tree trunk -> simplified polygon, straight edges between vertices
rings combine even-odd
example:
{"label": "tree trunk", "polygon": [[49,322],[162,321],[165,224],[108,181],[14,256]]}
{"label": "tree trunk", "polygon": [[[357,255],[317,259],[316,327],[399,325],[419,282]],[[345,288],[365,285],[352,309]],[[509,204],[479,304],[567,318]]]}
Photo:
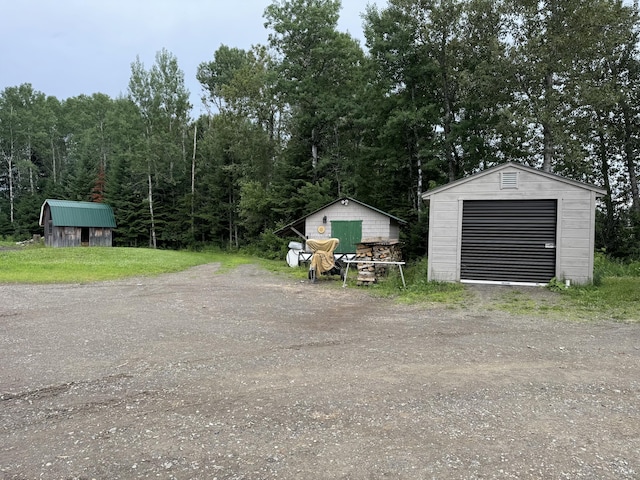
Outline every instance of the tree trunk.
{"label": "tree trunk", "polygon": [[57,171],[56,164],[55,149],[53,139],[53,135],[50,140],[51,140],[52,161],[52,169],[53,183],[56,184],[57,182]]}
{"label": "tree trunk", "polygon": [[195,230],[194,218],[195,186],[195,166],[196,158],[197,136],[197,123],[194,127],[193,148],[192,160],[191,171],[191,231],[193,237]]}
{"label": "tree trunk", "polygon": [[[14,216],[15,200],[13,184],[13,169],[14,147],[14,142],[13,127],[14,126],[10,125],[10,139],[9,154],[6,158],[8,166],[9,197],[10,199],[10,223],[13,224],[14,222]],[[13,115],[14,111],[11,105],[10,110],[11,117]]]}
{"label": "tree trunk", "polygon": [[544,121],[543,126],[543,140],[544,144],[543,149],[543,161],[542,170],[546,172],[551,172],[551,167],[554,154],[553,140],[553,136],[551,130],[548,123]]}
{"label": "tree trunk", "polygon": [[420,155],[418,153],[417,158],[417,207],[418,217],[420,218],[422,211],[422,204],[423,182],[422,163]]}
{"label": "tree trunk", "polygon": [[148,198],[150,215],[151,225],[151,230],[150,235],[151,245],[154,249],[157,248],[157,241],[156,236],[155,221],[153,207],[153,200],[152,177],[150,171],[148,174]]}
{"label": "tree trunk", "polygon": [[451,134],[452,130],[451,125],[451,111],[449,103],[447,99],[445,99],[445,112],[443,126],[445,140],[444,145],[448,168],[448,176],[449,182],[455,181],[457,177],[457,166],[455,161],[455,157],[453,153],[453,146],[451,138]]}
{"label": "tree trunk", "polygon": [[237,222],[234,227],[235,231],[234,232],[235,244],[235,248],[237,249],[239,248],[238,231],[238,227]]}
{"label": "tree trunk", "polygon": [[456,158],[453,151],[453,143],[451,138],[452,130],[453,115],[451,97],[451,88],[449,81],[447,56],[447,37],[445,31],[441,38],[440,64],[442,84],[443,106],[444,112],[443,119],[444,141],[445,154],[447,161],[449,183],[456,180],[458,169],[456,163]]}
{"label": "tree trunk", "polygon": [[29,156],[28,160],[29,160],[28,164],[30,188],[31,195],[35,195],[34,175],[33,174],[33,165],[31,162],[31,158],[32,150],[30,140],[29,140],[27,148],[27,153]]}
{"label": "tree trunk", "polygon": [[622,106],[624,121],[624,154],[632,199],[632,208],[636,213],[640,213],[640,193],[638,183],[638,179],[636,175],[636,169],[633,144],[633,128],[628,105],[624,102]]}
{"label": "tree trunk", "polygon": [[[543,136],[543,161],[542,170],[546,172],[551,172],[554,154],[553,134],[549,120],[542,120]],[[551,98],[553,87],[553,74],[549,72],[545,76],[545,84],[546,112],[550,109]]]}
{"label": "tree trunk", "polygon": [[231,248],[233,245],[233,230],[234,232],[233,225],[233,199],[231,190],[230,189],[228,197],[229,209],[228,217],[229,239],[229,247]]}
{"label": "tree trunk", "polygon": [[606,211],[607,226],[607,230],[611,229],[615,221],[615,214],[610,181],[610,167],[608,159],[607,147],[602,129],[599,130],[599,143],[598,147],[601,167],[601,174],[603,178],[604,185],[606,192],[604,199]]}
{"label": "tree trunk", "polygon": [[[416,200],[416,204],[415,204],[418,215],[420,217],[422,209],[422,197],[423,181],[422,162],[420,152],[420,139],[417,127],[414,120],[413,132],[414,136],[414,146],[416,154],[417,179]],[[415,85],[411,91],[411,95],[414,108],[414,114],[417,120],[418,112],[415,96]]]}
{"label": "tree trunk", "polygon": [[29,168],[29,173],[30,189],[31,195],[35,195],[35,189],[34,180],[33,169],[30,165]]}
{"label": "tree trunk", "polygon": [[[13,160],[12,156],[13,156],[12,152],[6,157],[8,168],[8,180],[9,188],[10,210],[10,223],[14,224],[14,207],[15,201],[13,183]],[[13,149],[13,147],[10,148]]]}
{"label": "tree trunk", "polygon": [[316,171],[318,162],[318,156],[317,135],[316,130],[314,127],[312,130],[312,134],[311,138],[312,144],[311,148],[312,152],[312,167],[314,172]]}

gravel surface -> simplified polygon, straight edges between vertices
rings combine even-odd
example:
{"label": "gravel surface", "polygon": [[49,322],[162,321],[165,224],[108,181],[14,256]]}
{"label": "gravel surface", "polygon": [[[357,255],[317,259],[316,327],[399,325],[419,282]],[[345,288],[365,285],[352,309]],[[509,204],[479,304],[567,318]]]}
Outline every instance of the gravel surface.
{"label": "gravel surface", "polygon": [[640,326],[611,322],[583,323],[511,315],[491,309],[486,297],[499,288],[470,290],[478,298],[463,308],[428,304],[410,307],[371,297],[365,288],[334,288],[337,281],[324,279],[314,284],[268,273],[255,266],[243,266],[229,273],[216,273],[216,265],[205,265],[177,274],[82,285],[0,285],[0,479],[120,479],[143,478],[184,479],[414,479],[449,478],[640,479]]}

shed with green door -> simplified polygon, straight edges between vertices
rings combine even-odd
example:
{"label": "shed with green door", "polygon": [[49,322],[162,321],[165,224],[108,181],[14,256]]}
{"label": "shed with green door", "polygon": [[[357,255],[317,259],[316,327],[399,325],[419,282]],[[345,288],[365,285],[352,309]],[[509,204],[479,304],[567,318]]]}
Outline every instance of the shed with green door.
{"label": "shed with green door", "polygon": [[275,234],[282,237],[299,237],[304,243],[308,239],[323,239],[336,238],[341,242],[334,253],[338,254],[355,254],[358,244],[364,241],[380,241],[384,242],[399,240],[401,226],[407,223],[404,220],[371,206],[350,197],[342,197],[314,211],[276,231]]}

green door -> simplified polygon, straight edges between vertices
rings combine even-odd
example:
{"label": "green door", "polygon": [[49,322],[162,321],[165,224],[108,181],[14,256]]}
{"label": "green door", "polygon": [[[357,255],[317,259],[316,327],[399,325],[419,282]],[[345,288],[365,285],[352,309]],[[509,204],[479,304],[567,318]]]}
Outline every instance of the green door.
{"label": "green door", "polygon": [[357,244],[361,242],[362,236],[362,220],[348,221],[337,220],[335,221],[331,221],[331,236],[340,240],[339,245],[335,251],[335,253],[355,253],[356,251]]}

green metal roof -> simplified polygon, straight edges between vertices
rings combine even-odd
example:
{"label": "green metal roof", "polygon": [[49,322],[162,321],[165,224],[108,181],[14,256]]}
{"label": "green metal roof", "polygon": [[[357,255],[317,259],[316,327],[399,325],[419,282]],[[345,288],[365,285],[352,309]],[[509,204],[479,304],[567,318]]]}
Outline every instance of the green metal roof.
{"label": "green metal roof", "polygon": [[43,204],[41,211],[40,224],[43,225],[43,217],[45,205],[48,204],[50,208],[52,221],[54,226],[98,227],[112,228],[116,228],[115,216],[112,209],[109,205],[100,203],[47,199]]}

